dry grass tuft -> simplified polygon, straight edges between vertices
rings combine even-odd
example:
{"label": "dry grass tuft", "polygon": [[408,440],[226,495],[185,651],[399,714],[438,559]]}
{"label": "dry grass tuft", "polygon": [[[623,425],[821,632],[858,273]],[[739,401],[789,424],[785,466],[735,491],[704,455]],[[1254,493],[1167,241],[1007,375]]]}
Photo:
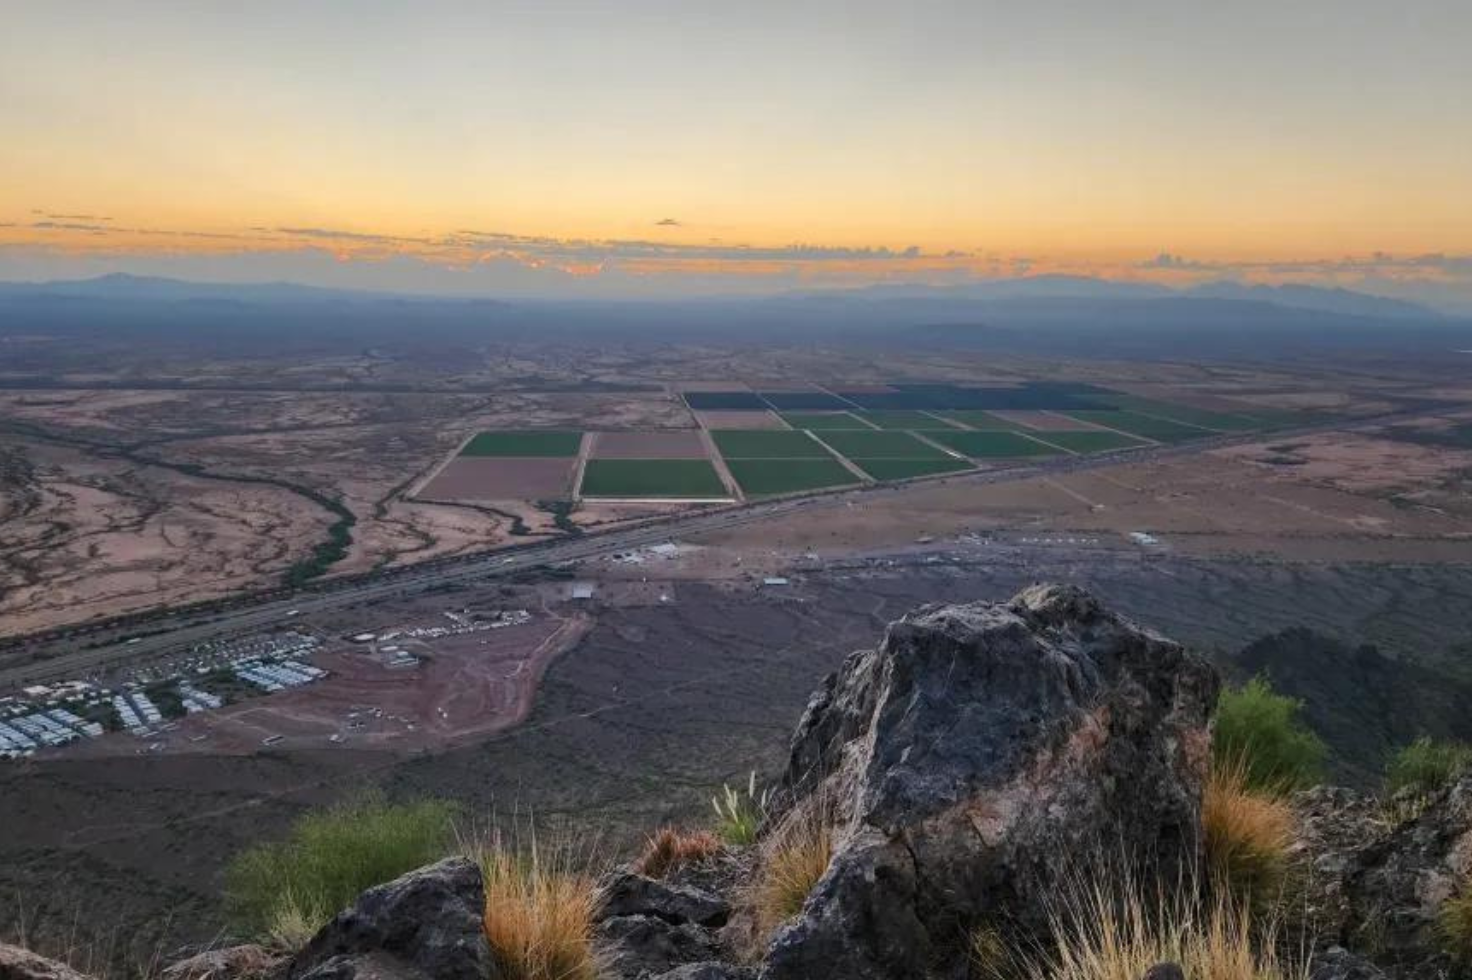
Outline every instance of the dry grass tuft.
{"label": "dry grass tuft", "polygon": [[593,922],[600,900],[595,873],[568,848],[544,849],[534,841],[525,851],[507,846],[500,838],[468,848],[483,870],[486,894],[485,931],[499,975],[507,980],[597,980],[600,964],[593,948]]}
{"label": "dry grass tuft", "polygon": [[289,890],[284,892],[271,914],[265,931],[264,940],[268,947],[285,952],[294,953],[301,950],[313,937],[321,924],[318,913]]}
{"label": "dry grass tuft", "polygon": [[716,854],[722,849],[722,842],[710,831],[686,831],[670,826],[664,826],[650,837],[642,854],[635,862],[635,871],[651,878],[662,878],[679,867],[700,862]]}
{"label": "dry grass tuft", "polygon": [[1439,910],[1438,925],[1443,947],[1452,958],[1462,965],[1472,965],[1472,881],[1463,893],[1446,901]]}
{"label": "dry grass tuft", "polygon": [[1281,794],[1264,789],[1250,790],[1246,766],[1217,761],[1212,767],[1202,798],[1202,821],[1207,864],[1214,885],[1239,901],[1247,902],[1255,898],[1272,897],[1282,890],[1290,863],[1289,852],[1295,838],[1296,826],[1294,814]]}
{"label": "dry grass tuft", "polygon": [[1292,962],[1281,953],[1277,923],[1253,914],[1246,905],[1220,893],[1215,900],[1205,900],[1197,883],[1187,880],[1170,890],[1144,888],[1127,872],[1102,874],[1094,880],[1078,882],[1066,889],[1050,912],[1049,935],[1040,948],[1007,951],[1005,970],[989,940],[983,947],[986,959],[975,964],[983,975],[1023,976],[1048,980],[1139,980],[1153,964],[1177,962],[1191,980],[1308,980],[1307,956]]}
{"label": "dry grass tuft", "polygon": [[765,845],[752,892],[752,902],[759,931],[765,936],[800,912],[808,896],[827,870],[832,857],[833,839],[826,813],[820,807],[791,814],[776,829]]}

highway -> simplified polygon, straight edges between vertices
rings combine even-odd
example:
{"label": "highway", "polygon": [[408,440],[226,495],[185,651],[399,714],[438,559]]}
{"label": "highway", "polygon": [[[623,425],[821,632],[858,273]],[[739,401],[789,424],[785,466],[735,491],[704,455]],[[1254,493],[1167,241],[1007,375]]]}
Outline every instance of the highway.
{"label": "highway", "polygon": [[1445,406],[1422,405],[1355,420],[1336,420],[1285,430],[1222,435],[1178,445],[1164,445],[1083,456],[1051,457],[1035,462],[893,484],[875,484],[767,501],[729,505],[571,537],[325,581],[315,588],[284,595],[276,592],[217,611],[186,608],[146,622],[146,636],[118,634],[114,640],[81,649],[79,636],[97,636],[131,623],[129,616],[76,628],[68,635],[17,646],[27,654],[40,652],[44,660],[0,667],[0,694],[27,685],[79,678],[128,664],[165,659],[204,641],[290,623],[292,611],[309,620],[313,613],[344,608],[392,596],[414,594],[443,584],[516,575],[532,567],[598,558],[682,537],[756,523],[812,507],[873,500],[876,495],[903,493],[916,482],[988,485],[1185,456],[1220,448],[1271,440],[1278,442],[1320,433],[1377,427]]}

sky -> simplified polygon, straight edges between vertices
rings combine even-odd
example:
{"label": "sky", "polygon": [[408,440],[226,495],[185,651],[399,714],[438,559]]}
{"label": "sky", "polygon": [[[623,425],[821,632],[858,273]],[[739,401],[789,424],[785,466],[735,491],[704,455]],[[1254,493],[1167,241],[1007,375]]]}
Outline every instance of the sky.
{"label": "sky", "polygon": [[229,281],[271,279],[416,291],[516,295],[691,295],[1064,273],[1182,284],[1216,278],[1337,285],[1472,308],[1472,3],[1461,0],[965,2],[532,2],[0,0],[0,279],[68,278],[118,271]]}

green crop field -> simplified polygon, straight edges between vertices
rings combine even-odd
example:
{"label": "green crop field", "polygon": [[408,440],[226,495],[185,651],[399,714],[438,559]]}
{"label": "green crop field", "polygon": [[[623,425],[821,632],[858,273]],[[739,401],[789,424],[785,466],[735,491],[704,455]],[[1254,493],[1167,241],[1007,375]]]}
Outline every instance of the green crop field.
{"label": "green crop field", "polygon": [[830,448],[851,459],[877,459],[882,458],[905,459],[942,459],[948,457],[944,451],[923,441],[907,432],[891,431],[850,431],[846,432],[825,432],[820,437]]}
{"label": "green crop field", "polygon": [[1227,432],[1248,431],[1266,427],[1267,422],[1244,413],[1229,413],[1210,411],[1193,407],[1132,396],[1116,396],[1100,400],[1116,405],[1120,409]]}
{"label": "green crop field", "polygon": [[1016,431],[1025,430],[1025,427],[980,410],[956,410],[942,413],[949,419],[957,421],[970,428],[983,431]]}
{"label": "green crop field", "polygon": [[1166,443],[1181,442],[1211,437],[1217,433],[1199,427],[1127,411],[1084,410],[1066,413],[1075,418],[1091,422],[1131,434]]}
{"label": "green crop field", "polygon": [[915,410],[881,410],[860,413],[862,418],[880,429],[925,431],[930,430],[950,430],[955,428],[943,420],[927,413]]}
{"label": "green crop field", "polygon": [[901,459],[893,458],[871,459],[853,459],[852,461],[871,477],[880,481],[902,480],[916,477],[972,469],[971,463],[950,456],[936,459]]}
{"label": "green crop field", "polygon": [[966,432],[957,431],[952,433],[928,433],[929,437],[946,446],[973,458],[1010,458],[1057,454],[1058,450],[1017,433],[1008,431],[988,431]]}
{"label": "green crop field", "polygon": [[826,459],[831,455],[817,442],[804,432],[788,430],[712,430],[712,436],[721,453],[727,460],[738,459]]}
{"label": "green crop field", "polygon": [[849,412],[834,412],[832,413],[784,413],[781,417],[791,428],[814,431],[851,430],[869,431],[871,427]]}
{"label": "green crop field", "polygon": [[581,494],[586,497],[640,498],[647,497],[692,498],[722,498],[730,495],[710,461],[701,459],[592,459],[587,462],[581,486]]}
{"label": "green crop field", "polygon": [[860,482],[856,476],[830,455],[820,459],[727,459],[727,466],[747,497],[755,497],[841,486]]}
{"label": "green crop field", "polygon": [[1076,453],[1085,454],[1148,445],[1145,441],[1118,432],[1095,430],[1039,432],[1037,438]]}
{"label": "green crop field", "polygon": [[572,457],[578,454],[582,437],[582,432],[562,430],[517,430],[513,431],[484,431],[476,434],[461,451],[460,455],[477,457]]}

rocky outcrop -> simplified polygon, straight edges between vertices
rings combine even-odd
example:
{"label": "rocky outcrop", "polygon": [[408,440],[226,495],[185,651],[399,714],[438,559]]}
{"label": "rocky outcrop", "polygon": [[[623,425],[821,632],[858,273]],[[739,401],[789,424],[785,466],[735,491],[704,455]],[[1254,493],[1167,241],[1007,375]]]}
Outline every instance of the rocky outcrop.
{"label": "rocky outcrop", "polygon": [[21,947],[0,943],[0,980],[89,980],[84,976],[65,964],[43,957]]}
{"label": "rocky outcrop", "polygon": [[952,975],[964,965],[963,940],[970,928],[1001,919],[1020,929],[1039,928],[1047,915],[1048,894],[1092,857],[1106,854],[1153,862],[1170,875],[1196,863],[1200,796],[1209,750],[1206,724],[1219,686],[1214,672],[1182,647],[1105,610],[1091,595],[1072,587],[1038,586],[1005,603],[925,607],[891,626],[880,648],[853,655],[811,700],[792,744],[777,821],[812,808],[836,828],[834,857],[800,915],[778,933],[767,952],[763,980],[882,980]]}
{"label": "rocky outcrop", "polygon": [[428,977],[437,980],[497,980],[484,930],[485,893],[480,868],[472,862],[458,857],[419,870],[363,893],[352,907],[338,914],[293,958],[282,973],[283,980],[357,980]]}
{"label": "rocky outcrop", "polygon": [[1467,776],[1428,802],[1418,815],[1393,828],[1384,815],[1370,816],[1366,804],[1344,805],[1352,802],[1344,791],[1320,790],[1308,797],[1299,811],[1304,814],[1304,846],[1312,867],[1309,892],[1310,905],[1321,912],[1320,936],[1370,958],[1394,976],[1422,980],[1472,974],[1472,968],[1455,966],[1443,951],[1436,923],[1443,902],[1466,889],[1472,881],[1472,775]]}
{"label": "rocky outcrop", "polygon": [[597,934],[601,957],[613,975],[632,979],[668,975],[701,978],[722,966],[717,962],[726,950],[717,930],[726,923],[731,911],[729,903],[717,895],[689,885],[657,880],[625,870],[615,873],[604,884]]}
{"label": "rocky outcrop", "polygon": [[729,903],[721,897],[691,886],[657,880],[628,871],[619,871],[604,882],[601,914],[603,919],[639,915],[653,916],[673,924],[690,923],[708,927],[719,927],[725,924],[731,912]]}

